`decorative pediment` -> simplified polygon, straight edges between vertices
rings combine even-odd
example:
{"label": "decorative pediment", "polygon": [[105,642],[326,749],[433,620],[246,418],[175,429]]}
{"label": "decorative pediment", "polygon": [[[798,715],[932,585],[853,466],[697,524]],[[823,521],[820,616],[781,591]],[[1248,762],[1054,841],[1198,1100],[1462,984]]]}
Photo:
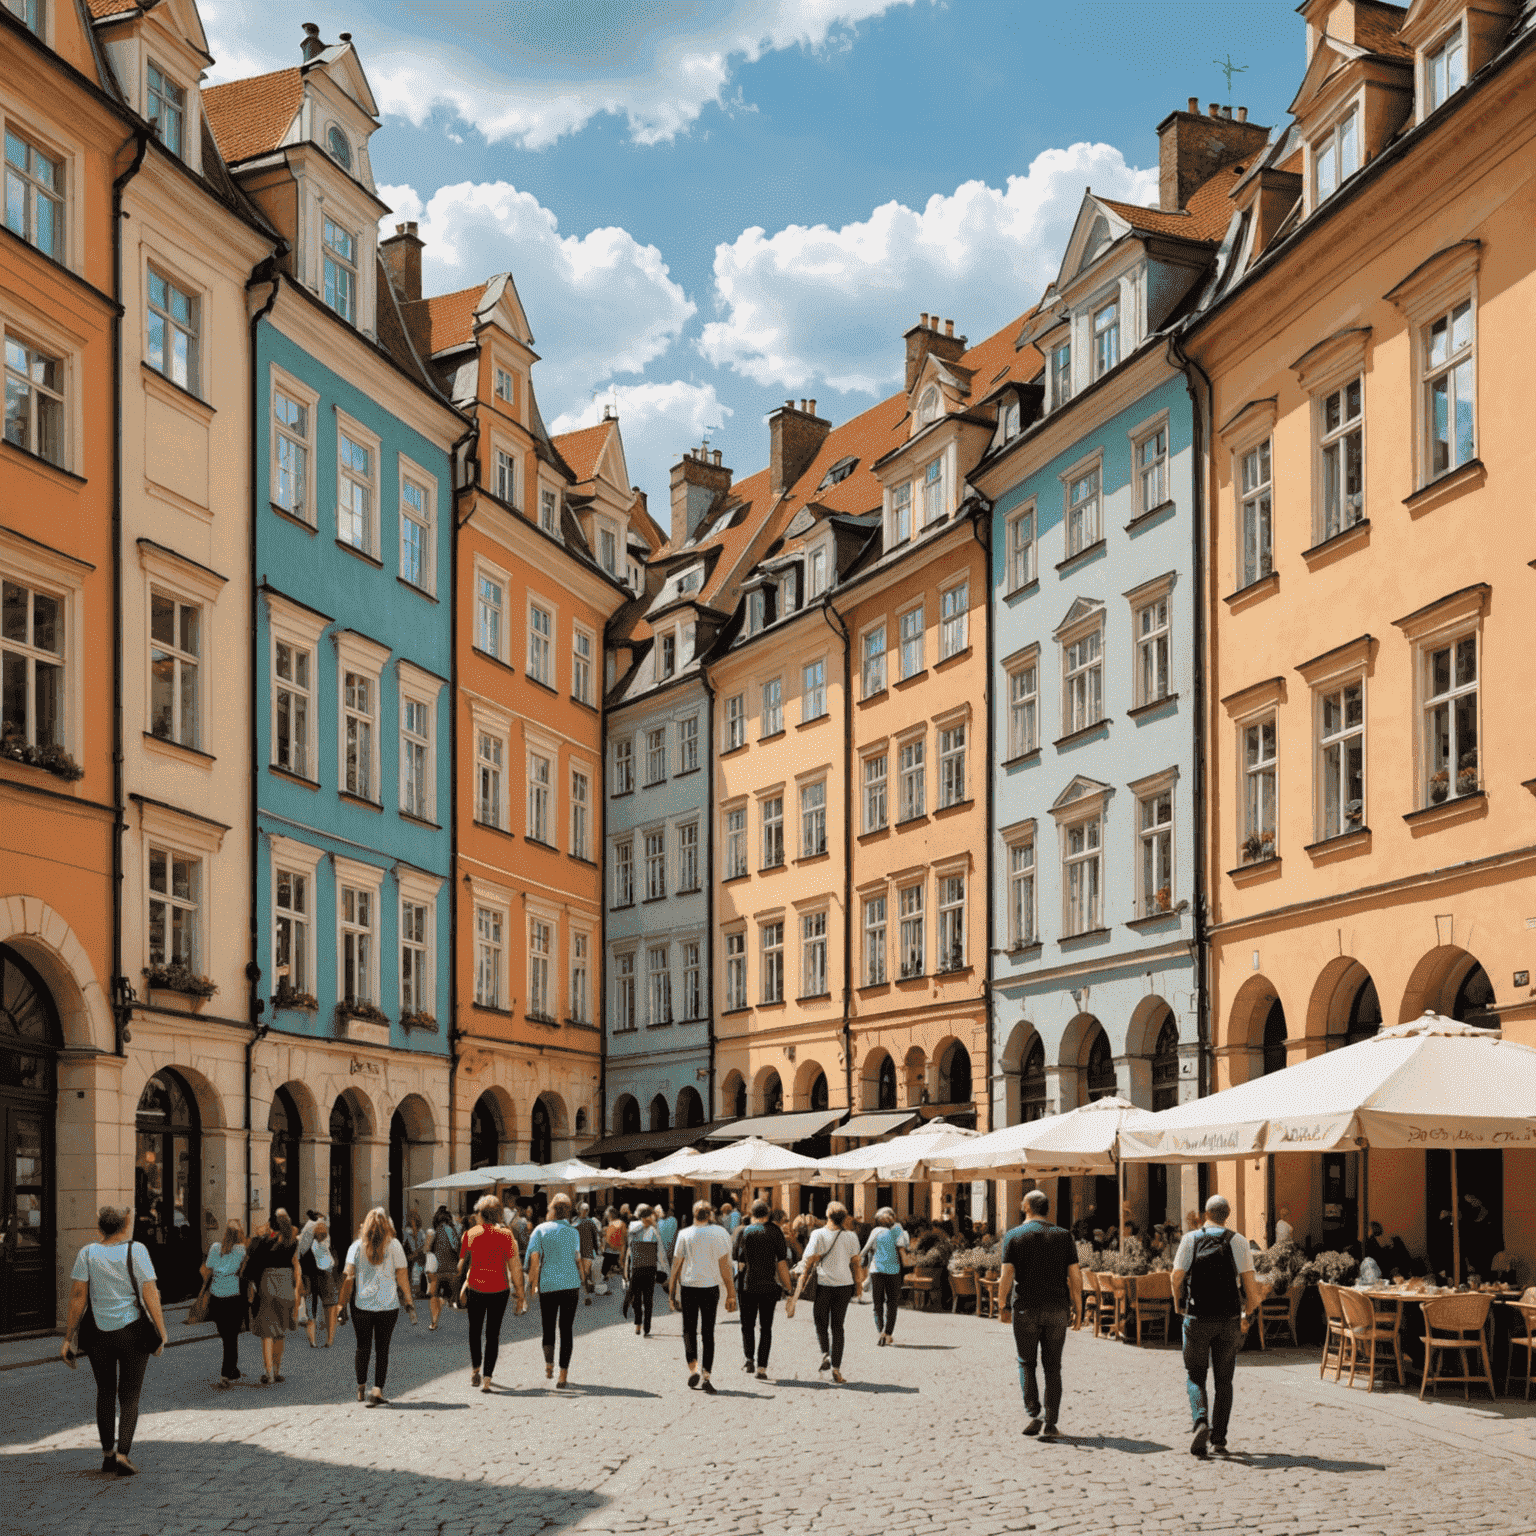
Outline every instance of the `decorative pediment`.
{"label": "decorative pediment", "polygon": [[1102,600],[1079,597],[1074,600],[1064,618],[1053,633],[1055,638],[1059,638],[1072,630],[1101,616],[1105,606]]}
{"label": "decorative pediment", "polygon": [[525,311],[511,273],[501,273],[491,279],[476,310],[476,320],[478,324],[494,323],[499,325],[518,341],[531,349],[534,341]]}
{"label": "decorative pediment", "polygon": [[1054,288],[1063,289],[1085,271],[1091,268],[1112,245],[1132,230],[1129,223],[1088,191],[1084,196],[1069,239]]}
{"label": "decorative pediment", "polygon": [[1311,107],[1317,102],[1329,80],[1346,65],[1366,55],[1366,50],[1324,33],[1320,38],[1306,69],[1300,86],[1289,108],[1291,115],[1299,119],[1305,119]]}
{"label": "decorative pediment", "polygon": [[349,97],[370,117],[379,119],[380,110],[354,46],[349,41],[326,47],[311,63],[311,67],[316,64],[323,68],[330,80]]}
{"label": "decorative pediment", "polygon": [[1087,803],[1095,801],[1102,802],[1112,791],[1112,785],[1081,775],[1074,777],[1053,802],[1050,809],[1054,816],[1075,809],[1086,808]]}

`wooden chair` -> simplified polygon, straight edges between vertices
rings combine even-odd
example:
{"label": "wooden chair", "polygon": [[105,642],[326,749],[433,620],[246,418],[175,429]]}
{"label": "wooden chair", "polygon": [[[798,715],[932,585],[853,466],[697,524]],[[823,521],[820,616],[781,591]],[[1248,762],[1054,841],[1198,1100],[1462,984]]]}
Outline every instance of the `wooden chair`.
{"label": "wooden chair", "polygon": [[[1529,1290],[1521,1301],[1508,1304],[1516,1316],[1512,1317],[1506,1368],[1506,1393],[1512,1392],[1513,1362],[1517,1349],[1525,1351],[1525,1400],[1529,1402],[1533,1365],[1536,1361],[1536,1296]],[[1517,1330],[1523,1323],[1524,1335]]]}
{"label": "wooden chair", "polygon": [[1118,1327],[1117,1302],[1113,1287],[1113,1275],[1100,1271],[1096,1276],[1099,1302],[1097,1312],[1095,1333],[1097,1337],[1114,1337]]}
{"label": "wooden chair", "polygon": [[978,1276],[975,1270],[968,1269],[960,1271],[950,1271],[951,1313],[957,1312],[959,1300],[963,1297],[974,1299],[976,1312],[980,1314],[981,1300],[978,1282]]}
{"label": "wooden chair", "polygon": [[1327,1330],[1319,1372],[1320,1379],[1324,1376],[1329,1365],[1334,1365],[1334,1382],[1339,1381],[1347,1349],[1346,1325],[1337,1285],[1319,1282],[1318,1288],[1325,1314]]}
{"label": "wooden chair", "polygon": [[1082,1282],[1081,1323],[1090,1327],[1091,1331],[1096,1335],[1099,1297],[1096,1272],[1084,1269],[1081,1273]]}
{"label": "wooden chair", "polygon": [[[1491,1298],[1485,1294],[1466,1294],[1427,1298],[1422,1305],[1425,1330],[1425,1368],[1419,1397],[1431,1385],[1462,1383],[1465,1399],[1470,1399],[1470,1383],[1477,1381],[1487,1386],[1491,1397],[1496,1396],[1484,1330],[1491,1306]],[[1460,1356],[1461,1374],[1449,1375],[1441,1367],[1448,1352]],[[1481,1358],[1482,1371],[1476,1371],[1473,1356]]]}
{"label": "wooden chair", "polygon": [[[1401,1343],[1395,1315],[1388,1324],[1372,1305],[1370,1299],[1349,1288],[1340,1288],[1338,1296],[1344,1315],[1344,1331],[1348,1342],[1350,1369],[1349,1386],[1353,1385],[1363,1350],[1367,1350],[1368,1393],[1373,1391],[1377,1368],[1378,1345],[1391,1344],[1398,1386],[1405,1382]],[[1384,1368],[1388,1362],[1384,1358],[1381,1363]]]}
{"label": "wooden chair", "polygon": [[916,1307],[920,1304],[926,1310],[930,1300],[938,1291],[938,1277],[935,1272],[914,1269],[907,1272],[903,1279],[901,1293],[908,1297],[912,1306]]}
{"label": "wooden chair", "polygon": [[1148,1344],[1148,1329],[1158,1334],[1160,1342],[1167,1344],[1170,1340],[1173,1310],[1173,1296],[1170,1272],[1162,1271],[1138,1277],[1135,1286],[1135,1320],[1138,1345]]}
{"label": "wooden chair", "polygon": [[1126,1277],[1118,1275],[1106,1276],[1109,1282],[1112,1301],[1112,1323],[1107,1335],[1124,1341],[1128,1341],[1127,1324],[1129,1315],[1130,1297]]}
{"label": "wooden chair", "polygon": [[977,1297],[976,1316],[990,1318],[999,1317],[1001,1312],[999,1291],[1000,1275],[996,1272],[978,1272],[976,1274],[978,1292]]}
{"label": "wooden chair", "polygon": [[1258,1314],[1258,1321],[1261,1349],[1269,1349],[1269,1334],[1283,1330],[1288,1335],[1291,1345],[1297,1345],[1294,1323],[1295,1298],[1291,1295],[1274,1295],[1271,1287],[1262,1297]]}

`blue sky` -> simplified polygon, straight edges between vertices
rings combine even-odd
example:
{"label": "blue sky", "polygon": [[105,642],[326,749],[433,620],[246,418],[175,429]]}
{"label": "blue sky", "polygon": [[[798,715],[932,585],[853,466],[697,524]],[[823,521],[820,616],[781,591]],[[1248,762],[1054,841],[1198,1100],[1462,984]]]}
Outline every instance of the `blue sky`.
{"label": "blue sky", "polygon": [[[327,42],[350,30],[386,116],[372,146],[373,170],[397,216],[421,219],[428,292],[458,289],[502,269],[514,272],[543,358],[534,378],[544,416],[559,431],[597,418],[607,400],[617,403],[634,478],[665,525],[668,465],[706,430],[740,477],[767,462],[766,413],[787,397],[816,396],[821,414],[841,422],[899,386],[903,331],[928,309],[977,341],[1026,308],[1052,275],[1085,187],[1147,203],[1156,200],[1156,122],[1191,97],[1248,106],[1252,120],[1278,126],[1304,67],[1303,26],[1290,0],[529,0],[497,5],[383,2],[357,12],[325,0],[299,8],[233,0],[203,0],[218,80],[298,63],[299,20],[316,20]],[[1216,60],[1229,54],[1246,69],[1228,90]]]}

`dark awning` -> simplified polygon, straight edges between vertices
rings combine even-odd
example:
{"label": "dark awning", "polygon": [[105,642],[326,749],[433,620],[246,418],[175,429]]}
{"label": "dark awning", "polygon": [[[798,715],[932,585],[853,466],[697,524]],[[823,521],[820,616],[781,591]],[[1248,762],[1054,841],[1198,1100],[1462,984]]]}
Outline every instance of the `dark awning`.
{"label": "dark awning", "polygon": [[723,1123],[709,1130],[708,1139],[713,1142],[728,1142],[754,1136],[780,1145],[788,1145],[825,1133],[845,1112],[839,1109],[763,1116]]}
{"label": "dark awning", "polygon": [[649,1162],[680,1148],[702,1142],[711,1132],[727,1122],[713,1122],[705,1125],[608,1137],[582,1150],[581,1157],[586,1161],[621,1167],[637,1166],[643,1162]]}

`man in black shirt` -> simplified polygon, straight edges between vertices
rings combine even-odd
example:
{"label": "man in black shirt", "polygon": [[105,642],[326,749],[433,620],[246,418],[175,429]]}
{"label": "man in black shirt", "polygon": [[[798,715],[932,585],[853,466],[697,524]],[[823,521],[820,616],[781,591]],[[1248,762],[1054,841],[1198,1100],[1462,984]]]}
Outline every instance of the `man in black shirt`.
{"label": "man in black shirt", "polygon": [[788,1249],[783,1231],[770,1220],[770,1206],[760,1199],[751,1206],[751,1223],[739,1226],[733,1239],[733,1257],[739,1267],[738,1294],[745,1357],[742,1370],[751,1371],[754,1365],[754,1335],[756,1331],[756,1377],[767,1381],[767,1366],[771,1350],[773,1318],[782,1292],[793,1289],[787,1261]]}
{"label": "man in black shirt", "polygon": [[[1057,1423],[1062,1394],[1061,1364],[1066,1332],[1080,1328],[1082,1282],[1075,1243],[1068,1232],[1047,1222],[1049,1199],[1040,1189],[1027,1192],[1022,1203],[1023,1224],[1007,1233],[1004,1243],[998,1296],[1012,1299],[1012,1325],[1015,1339],[1020,1382],[1029,1419],[1023,1434],[1053,1441],[1058,1438]],[[1037,1353],[1043,1360],[1046,1387],[1043,1416],[1036,1374]]]}

